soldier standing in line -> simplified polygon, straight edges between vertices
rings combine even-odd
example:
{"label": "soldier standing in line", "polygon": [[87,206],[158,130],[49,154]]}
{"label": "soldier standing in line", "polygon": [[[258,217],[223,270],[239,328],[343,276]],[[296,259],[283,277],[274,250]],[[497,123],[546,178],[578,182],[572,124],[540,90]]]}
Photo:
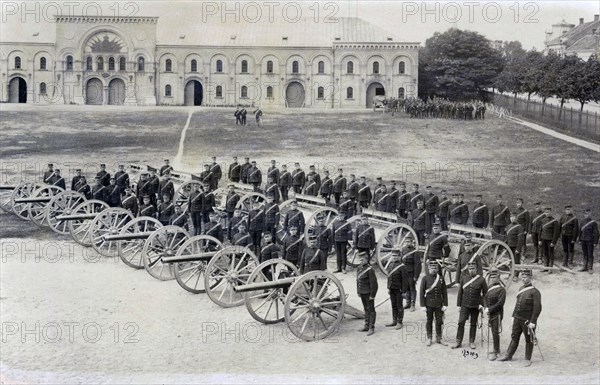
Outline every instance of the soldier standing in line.
{"label": "soldier standing in line", "polygon": [[224,240],[223,229],[221,223],[219,219],[219,215],[215,212],[210,212],[209,217],[210,221],[206,223],[203,233],[205,235],[213,237],[217,239],[221,242],[225,241]]}
{"label": "soldier standing in line", "polygon": [[497,195],[496,204],[492,209],[491,214],[491,224],[494,232],[498,234],[504,234],[506,227],[510,221],[510,212],[507,206],[504,205],[502,199],[502,195]]}
{"label": "soldier standing in line", "polygon": [[211,188],[211,190],[216,190],[218,187],[219,182],[222,177],[222,170],[220,164],[217,163],[217,159],[216,156],[212,156],[212,165],[210,166],[210,170],[212,177],[210,182]]}
{"label": "soldier standing in line", "polygon": [[579,223],[577,217],[572,214],[572,206],[568,204],[565,208],[565,215],[561,216],[560,222],[561,234],[561,238],[564,256],[563,262],[563,266],[568,268],[569,264],[573,265],[574,250],[574,246],[579,236]]}
{"label": "soldier standing in line", "polygon": [[331,230],[325,223],[324,215],[318,215],[316,218],[316,225],[314,228],[313,233],[316,241],[316,245],[327,257],[331,250],[333,241],[332,240],[333,238]]}
{"label": "soldier standing in line", "polygon": [[436,343],[446,346],[448,345],[442,339],[442,329],[444,313],[448,305],[447,287],[444,280],[438,272],[438,263],[431,260],[428,264],[428,269],[429,273],[421,280],[420,293],[420,305],[422,310],[426,312],[427,318],[426,325],[427,341],[426,345],[430,347],[432,343],[433,325],[433,320],[435,316],[436,339]]}
{"label": "soldier standing in line", "polygon": [[[162,166],[161,167],[159,171],[159,176],[164,176],[167,171],[169,172],[173,171],[173,167],[170,164],[170,163],[169,159],[164,159],[164,165]],[[121,166],[122,165],[118,166],[121,167]]]}
{"label": "soldier standing in line", "polygon": [[273,239],[276,239],[276,229],[279,222],[280,216],[279,206],[275,203],[273,195],[266,195],[267,200],[264,209],[265,216],[264,233],[270,233]]}
{"label": "soldier standing in line", "polygon": [[337,266],[337,270],[333,273],[340,273],[338,272],[346,273],[347,251],[348,243],[352,238],[352,229],[350,224],[346,220],[345,214],[341,210],[332,224],[333,239],[335,247]]}
{"label": "soldier standing in line", "polygon": [[450,253],[450,248],[447,235],[441,233],[441,227],[439,222],[435,222],[432,226],[432,233],[429,237],[429,241],[427,247],[427,254],[425,257],[426,261],[430,260],[434,260],[439,263],[440,267],[443,265],[443,261]]}
{"label": "soldier standing in line", "polygon": [[188,209],[190,213],[194,230],[193,236],[201,235],[201,229],[202,223],[204,192],[202,191],[202,187],[198,184],[195,185],[195,190],[190,193],[188,203]]}
{"label": "soldier standing in line", "polygon": [[249,232],[252,239],[253,251],[257,256],[260,251],[262,234],[264,230],[265,221],[265,217],[264,210],[260,206],[260,202],[256,201],[252,203],[252,209],[249,213],[248,218],[248,222]]}
{"label": "soldier standing in line", "polygon": [[257,126],[257,127],[261,127],[263,126],[262,121],[263,112],[262,111],[260,108],[255,108],[257,109],[252,112],[254,113]]}
{"label": "soldier standing in line", "polygon": [[[518,214],[514,211],[510,216],[510,224],[506,228],[506,242],[509,247],[513,253],[516,265],[521,264],[521,252],[524,235],[523,227],[517,222],[517,218]],[[515,283],[518,279],[518,275],[519,273],[517,269],[514,275],[513,280]]]}
{"label": "soldier standing in line", "polygon": [[525,361],[523,366],[527,367],[531,365],[531,361],[534,345],[533,338],[540,313],[542,309],[541,292],[531,284],[532,270],[527,269],[522,271],[521,275],[521,279],[523,283],[517,294],[516,304],[513,313],[513,321],[511,337],[511,341],[505,356],[497,361],[510,361],[517,349],[521,334],[525,335],[526,348],[525,349]]}
{"label": "soldier standing in line", "polygon": [[493,269],[489,271],[489,284],[488,290],[484,298],[484,312],[488,317],[488,325],[491,329],[493,342],[493,351],[490,355],[489,360],[493,361],[497,359],[497,355],[500,354],[500,333],[503,316],[503,312],[506,296],[506,290],[500,283],[498,270]]}
{"label": "soldier standing in line", "polygon": [[[227,229],[227,235],[229,240],[232,241],[235,235],[236,234],[240,231],[239,228],[242,222],[245,222],[245,218],[242,215],[242,213],[241,208],[235,208],[234,211],[232,218],[228,221]],[[246,228],[247,230],[247,226],[246,224]]]}
{"label": "soldier standing in line", "polygon": [[304,248],[303,237],[298,235],[298,226],[293,225],[288,228],[290,233],[288,237],[286,237],[283,243],[283,258],[288,261],[292,263],[298,267],[301,256]]}
{"label": "soldier standing in line", "polygon": [[64,179],[61,175],[60,169],[55,169],[54,176],[50,178],[51,182],[50,184],[61,188],[66,191],[66,183]]}
{"label": "soldier standing in line", "polygon": [[174,185],[172,180],[171,179],[171,175],[169,171],[165,171],[163,179],[160,181],[159,188],[159,196],[169,195],[170,200],[174,200],[175,190]]}
{"label": "soldier standing in line", "polygon": [[[546,267],[552,267],[554,264],[554,247],[556,246],[560,233],[560,223],[552,216],[551,207],[545,207],[545,216],[540,221],[540,244],[543,254]],[[546,270],[542,270],[542,272],[547,272],[551,274],[552,270],[548,269]]]}
{"label": "soldier standing in line", "polygon": [[[267,232],[263,236],[265,245],[261,248],[260,253],[258,256],[260,263],[273,259],[277,259],[281,257],[281,250],[280,246],[274,243],[271,233]],[[263,271],[268,279],[272,278],[272,273],[270,267],[268,267]]]}
{"label": "soldier standing in line", "polygon": [[355,209],[358,196],[359,185],[354,174],[350,174],[349,177],[350,179],[347,186],[348,198],[350,198],[355,204]]}
{"label": "soldier standing in line", "polygon": [[44,172],[43,177],[43,182],[47,184],[51,184],[50,181],[52,177],[53,177],[55,172],[54,169],[54,165],[51,163],[49,163],[48,166],[48,170]]}
{"label": "soldier standing in line", "polygon": [[376,241],[374,229],[369,223],[368,218],[363,214],[361,218],[361,223],[357,226],[356,231],[354,235],[354,247],[360,252],[365,252],[369,259],[371,256],[371,251],[376,247]]}
{"label": "soldier standing in line", "polygon": [[75,187],[75,191],[84,195],[87,200],[91,199],[91,189],[89,185],[87,183],[86,177],[82,175]]}
{"label": "soldier standing in line", "polygon": [[432,229],[431,226],[435,221],[436,212],[438,211],[439,199],[437,195],[432,192],[432,186],[428,185],[426,188],[427,193],[425,194],[424,199],[425,204],[424,204],[426,212],[429,217],[429,221],[427,222],[431,225],[426,229],[426,233],[431,234]]}
{"label": "soldier standing in line", "polygon": [[297,227],[300,234],[304,234],[305,220],[304,216],[302,212],[298,210],[298,204],[296,200],[293,200],[290,204],[290,210],[286,213],[284,221],[284,229],[285,233],[289,233],[289,229],[292,225]]}
{"label": "soldier standing in line", "polygon": [[360,265],[357,269],[357,292],[362,302],[365,315],[365,324],[363,328],[358,330],[361,332],[368,332],[367,336],[374,335],[374,327],[376,320],[375,299],[378,289],[377,279],[374,271],[369,262],[369,254],[364,251],[359,252]]}
{"label": "soldier standing in line", "polygon": [[464,329],[467,319],[470,319],[469,346],[472,350],[476,348],[475,343],[477,328],[477,323],[480,310],[483,310],[483,299],[486,294],[488,289],[486,281],[481,275],[477,274],[477,269],[475,261],[468,264],[468,275],[465,275],[461,278],[458,290],[457,305],[460,309],[457,332],[456,343],[450,347],[454,349],[461,347],[464,334]]}
{"label": "soldier standing in line", "polygon": [[271,164],[267,171],[267,178],[271,177],[273,182],[277,185],[279,182],[280,172],[276,165],[276,161],[275,160],[271,160]]}
{"label": "soldier standing in line", "polygon": [[302,193],[305,195],[313,196],[317,196],[318,194],[318,185],[314,179],[314,175],[313,175],[308,174],[308,179],[304,188],[303,189]]}
{"label": "soldier standing in line", "polygon": [[169,194],[167,193],[162,196],[162,201],[158,205],[157,209],[158,213],[158,219],[164,226],[169,225],[170,220],[175,211],[174,205]]}
{"label": "soldier standing in line", "polygon": [[387,212],[389,205],[389,195],[387,192],[387,188],[385,185],[381,185],[377,190],[373,197],[373,209],[380,211]]}
{"label": "soldier standing in line", "polygon": [[118,164],[118,171],[114,174],[117,186],[119,186],[121,193],[123,193],[124,192],[126,188],[130,186],[130,179],[128,174],[124,169],[124,165],[120,164],[119,166]]}
{"label": "soldier standing in line", "polygon": [[143,203],[140,207],[140,216],[145,216],[155,218],[156,216],[156,208],[152,203],[151,198],[149,195],[145,195],[141,198],[143,199]]}
{"label": "soldier standing in line", "polygon": [[462,206],[462,211],[463,217],[462,222],[465,226],[468,223],[469,219],[469,209],[468,205],[464,202],[464,194],[460,193],[459,196],[459,202]]}
{"label": "soldier standing in line", "polygon": [[130,187],[126,187],[125,190],[125,194],[122,199],[121,206],[132,213],[134,217],[138,216],[139,209],[137,197],[133,195],[132,188]]}
{"label": "soldier standing in line", "polygon": [[234,116],[236,119],[236,126],[242,124],[241,121],[241,113],[240,106],[238,105],[235,112],[234,111]]}
{"label": "soldier standing in line", "polygon": [[464,225],[464,217],[465,217],[464,213],[464,209],[466,205],[459,203],[459,194],[453,194],[452,203],[448,207],[448,220],[451,224],[455,224]]}
{"label": "soldier standing in line", "polygon": [[303,250],[300,260],[300,273],[303,274],[314,271],[325,271],[327,268],[327,256],[322,253],[316,246],[315,240],[310,239],[306,241],[308,247]]}
{"label": "soldier standing in line", "polygon": [[106,170],[106,165],[104,164],[100,164],[100,170],[97,174],[96,176],[99,177],[100,183],[105,187],[109,185],[110,179],[110,175]]}
{"label": "soldier standing in line", "polygon": [[405,265],[402,261],[402,257],[399,249],[393,249],[390,264],[388,268],[390,272],[388,276],[387,285],[392,308],[392,323],[384,325],[387,327],[393,327],[397,330],[403,327],[404,308],[403,305],[403,293],[407,292],[408,286],[408,280],[407,269]]}
{"label": "soldier standing in line", "polygon": [[476,202],[474,206],[473,214],[472,219],[473,226],[477,228],[487,228],[489,224],[489,213],[488,208],[486,204],[482,203],[482,195],[478,194],[476,197]]}
{"label": "soldier standing in line", "polygon": [[236,207],[240,199],[240,197],[235,190],[235,186],[231,183],[228,187],[228,192],[226,197],[225,206],[225,211],[227,214],[228,223],[233,218]]}
{"label": "soldier standing in line", "polygon": [[324,177],[321,183],[321,185],[319,189],[319,193],[323,199],[324,198],[327,202],[329,202],[333,189],[333,180],[330,178],[328,170],[324,170]]}
{"label": "soldier standing in line", "polygon": [[306,182],[306,177],[304,171],[300,168],[300,163],[296,162],[295,165],[295,169],[292,173],[292,185],[293,189],[296,194],[300,194],[302,191],[302,189]]}
{"label": "soldier standing in line", "polygon": [[408,219],[408,214],[411,210],[410,209],[410,193],[406,191],[406,185],[403,181],[400,184],[400,189],[397,208],[398,208],[398,214],[401,218]]}
{"label": "soldier standing in line", "polygon": [[200,174],[199,177],[202,184],[206,184],[211,185],[213,176],[210,170],[210,165],[207,163],[203,165],[203,170]]}
{"label": "soldier standing in line", "polygon": [[428,226],[429,217],[423,206],[423,201],[419,199],[416,204],[417,205],[416,209],[411,211],[410,224],[417,234],[417,240],[419,245],[425,245],[425,239],[429,237],[429,235],[425,233]]}
{"label": "soldier standing in line", "polygon": [[120,187],[116,185],[116,181],[114,177],[110,177],[109,186],[106,187],[106,203],[111,207],[120,207],[121,203],[121,192]]}
{"label": "soldier standing in line", "polygon": [[317,187],[317,192],[320,188],[321,184],[321,179],[319,174],[317,173],[314,165],[310,165],[309,167],[309,171],[307,175],[306,174],[307,178],[311,176],[313,177],[313,181],[316,183]]}
{"label": "soldier standing in line", "polygon": [[540,224],[541,220],[545,215],[545,214],[541,207],[541,202],[536,202],[534,205],[534,210],[530,216],[532,218],[529,229],[529,233],[531,233],[532,242],[534,247],[535,252],[535,256],[534,263],[539,263],[539,249],[540,251],[539,242],[540,242],[539,235],[541,228]]}
{"label": "soldier standing in line", "polygon": [[409,206],[411,211],[416,209],[417,207],[417,203],[419,200],[423,200],[423,196],[421,192],[420,194],[419,188],[419,184],[415,183],[413,185],[413,191],[410,195],[410,197]]}
{"label": "soldier standing in line", "polygon": [[188,215],[187,212],[183,212],[182,207],[179,205],[175,204],[174,207],[174,212],[169,219],[169,225],[179,226],[187,231],[189,231]]}
{"label": "soldier standing in line", "polygon": [[478,275],[483,275],[483,267],[482,263],[481,258],[476,256],[478,248],[472,241],[472,233],[465,233],[464,236],[465,238],[462,250],[459,254],[457,261],[455,281],[456,284],[460,283],[461,276],[467,272],[468,264],[474,262],[476,265],[476,271]]}
{"label": "soldier standing in line", "polygon": [[289,189],[292,185],[292,177],[290,173],[289,173],[287,169],[287,165],[283,164],[281,172],[279,176],[279,180],[278,184],[281,191],[281,197],[282,201],[287,201],[289,198],[289,194],[288,196]]}
{"label": "soldier standing in line", "polygon": [[146,195],[150,195],[151,189],[150,184],[148,179],[148,175],[145,171],[140,174],[140,179],[136,187],[137,191],[136,192],[136,196],[137,196],[139,200],[139,204],[142,205],[143,203],[143,196]]}
{"label": "soldier standing in line", "polygon": [[366,184],[366,179],[365,175],[360,177],[360,182],[358,186],[358,194],[357,198],[358,202],[360,208],[368,208],[369,204],[372,200],[372,195],[370,187]]}
{"label": "soldier standing in line", "polygon": [[391,186],[389,192],[389,203],[388,212],[391,213],[396,213],[397,211],[398,200],[400,195],[399,191],[396,187],[396,181],[391,180]]}
{"label": "soldier standing in line", "polygon": [[148,192],[151,198],[152,205],[156,205],[157,200],[160,186],[160,182],[159,178],[156,173],[156,169],[152,168],[150,168],[150,175],[148,179],[149,186],[149,190]]}
{"label": "soldier standing in line", "polygon": [[277,185],[274,181],[274,177],[270,175],[267,176],[267,181],[265,187],[265,192],[264,192],[266,196],[271,196],[273,197],[273,201],[276,205],[280,203],[280,197],[279,190]]}
{"label": "soldier standing in line", "polygon": [[250,169],[248,171],[248,183],[254,186],[254,191],[256,192],[260,191],[260,187],[262,183],[262,174],[260,170],[256,165],[256,161],[252,161],[252,165]]}
{"label": "soldier standing in line", "polygon": [[239,164],[237,160],[237,156],[233,156],[233,161],[229,166],[228,173],[228,177],[231,182],[238,183],[240,182],[241,169],[241,165]]}
{"label": "soldier standing in line", "polygon": [[210,220],[210,213],[214,212],[214,208],[216,205],[214,193],[212,192],[208,183],[205,183],[203,189],[204,190],[202,202],[202,217],[203,219],[202,224],[208,223]]}
{"label": "soldier standing in line", "polygon": [[241,124],[242,126],[246,126],[247,124],[247,111],[243,106],[240,112],[241,120]]}
{"label": "soldier standing in line", "polygon": [[523,205],[524,202],[522,198],[516,198],[516,207],[514,211],[517,216],[517,221],[521,226],[523,230],[523,239],[521,244],[520,253],[522,259],[525,259],[526,251],[526,242],[527,234],[531,225],[531,217],[529,211],[524,208]]}
{"label": "soldier standing in line", "polygon": [[356,204],[355,201],[349,198],[349,192],[350,191],[346,190],[343,193],[343,197],[341,198],[340,203],[338,209],[340,213],[344,214],[345,219],[348,219],[355,215]]}
{"label": "soldier standing in line", "polygon": [[92,189],[92,199],[97,200],[104,202],[106,201],[107,192],[106,187],[102,185],[101,179],[100,175],[95,177],[95,182],[96,182],[93,188]]}
{"label": "soldier standing in line", "polygon": [[241,181],[243,184],[247,184],[248,182],[248,172],[250,168],[251,170],[252,165],[250,162],[250,158],[248,157],[244,157],[245,161],[243,165],[242,163],[241,170]]}
{"label": "soldier standing in line", "polygon": [[333,191],[334,199],[337,206],[338,204],[339,206],[341,197],[344,191],[346,191],[347,185],[346,179],[343,175],[343,169],[339,167],[338,172],[338,176],[335,178],[333,186]]}
{"label": "soldier standing in line", "polygon": [[593,274],[594,245],[598,245],[600,237],[600,231],[599,233],[598,223],[591,218],[591,210],[587,208],[584,212],[584,219],[581,221],[580,238],[583,255],[584,263],[583,267],[578,271],[582,272],[587,271],[591,274]]}
{"label": "soldier standing in line", "polygon": [[421,263],[420,254],[416,248],[415,240],[412,234],[408,233],[404,239],[404,246],[402,252],[402,260],[406,267],[407,283],[408,287],[406,291],[406,304],[403,309],[410,309],[411,313],[415,311],[415,304],[417,296],[416,283],[418,280],[421,273]]}
{"label": "soldier standing in line", "polygon": [[77,191],[77,186],[82,176],[81,173],[81,169],[76,169],[75,171],[75,175],[72,179],[71,186],[71,190],[73,191]]}
{"label": "soldier standing in line", "polygon": [[237,232],[232,236],[231,241],[232,245],[237,246],[246,247],[252,244],[252,239],[250,235],[247,231],[246,221],[242,219],[237,226]]}

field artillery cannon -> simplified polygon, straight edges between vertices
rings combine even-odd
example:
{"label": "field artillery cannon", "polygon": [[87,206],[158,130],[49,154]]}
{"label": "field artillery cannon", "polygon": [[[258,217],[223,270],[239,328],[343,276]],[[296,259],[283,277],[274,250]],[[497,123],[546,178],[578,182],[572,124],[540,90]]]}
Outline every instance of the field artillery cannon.
{"label": "field artillery cannon", "polygon": [[98,200],[87,200],[75,207],[70,214],[64,214],[55,216],[57,221],[63,221],[68,223],[69,233],[74,240],[81,245],[87,247],[92,247],[91,232],[91,224],[98,214],[109,207],[105,202]]}
{"label": "field artillery cannon", "polygon": [[46,207],[53,197],[64,191],[61,187],[50,185],[46,185],[38,188],[31,192],[30,196],[22,196],[13,199],[14,206],[20,208],[15,211],[16,215],[22,219],[29,219],[37,225],[41,227],[46,224]]}
{"label": "field artillery cannon", "polygon": [[[23,179],[20,175],[16,175],[2,175],[0,183],[0,209],[9,213],[14,213],[12,196],[14,192],[20,187],[22,188],[27,181]],[[31,183],[30,186],[36,186],[36,183]],[[36,188],[34,187],[32,191]]]}
{"label": "field artillery cannon", "polygon": [[348,305],[346,301],[347,297],[342,284],[333,274],[323,271],[313,271],[301,276],[295,265],[283,259],[272,259],[259,264],[249,277],[246,284],[238,285],[233,288],[236,293],[243,293],[244,302],[251,316],[260,323],[271,324],[285,321],[290,331],[299,338],[307,341],[311,341],[323,339],[335,332],[345,315],[350,315],[357,318],[365,318],[363,312]]}

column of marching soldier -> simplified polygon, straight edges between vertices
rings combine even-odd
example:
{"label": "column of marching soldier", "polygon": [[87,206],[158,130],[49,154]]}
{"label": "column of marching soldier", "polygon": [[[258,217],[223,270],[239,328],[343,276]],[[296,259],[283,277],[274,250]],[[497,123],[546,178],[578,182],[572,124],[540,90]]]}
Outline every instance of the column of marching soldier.
{"label": "column of marching soldier", "polygon": [[[333,247],[337,257],[337,272],[346,273],[346,255],[349,241],[353,240],[361,260],[357,273],[357,288],[365,309],[366,318],[363,330],[373,335],[376,314],[374,300],[377,289],[377,280],[369,261],[376,244],[374,231],[364,214],[354,233],[347,219],[367,208],[396,214],[407,221],[418,235],[416,240],[407,239],[402,250],[394,250],[388,284],[394,322],[385,326],[402,327],[404,308],[414,311],[417,295],[416,285],[421,272],[421,261],[415,245],[428,245],[427,262],[429,273],[421,279],[420,302],[427,315],[427,345],[432,343],[432,325],[435,318],[438,343],[445,344],[441,338],[442,318],[448,304],[446,285],[440,274],[440,261],[450,254],[447,236],[440,232],[448,229],[448,223],[466,224],[470,216],[474,227],[487,228],[504,237],[515,256],[515,263],[519,264],[524,253],[527,233],[531,235],[535,253],[533,262],[553,266],[555,245],[561,240],[564,253],[563,266],[573,265],[574,243],[580,239],[584,258],[582,271],[593,272],[593,250],[599,239],[598,225],[590,216],[592,210],[585,210],[582,222],[575,217],[570,206],[565,206],[565,214],[558,219],[553,216],[551,207],[542,208],[539,201],[531,212],[523,208],[523,199],[517,198],[512,212],[504,203],[501,195],[496,196],[496,205],[490,208],[482,202],[482,195],[476,195],[472,216],[462,194],[454,194],[450,200],[445,189],[438,198],[431,186],[426,186],[426,193],[419,192],[419,184],[413,184],[411,193],[407,191],[405,183],[392,181],[389,191],[380,177],[373,193],[364,176],[357,181],[353,173],[346,179],[341,168],[333,179],[326,170],[322,179],[312,165],[306,174],[298,164],[290,173],[284,163],[279,170],[274,159],[267,171],[267,183],[262,187],[262,171],[248,157],[241,165],[235,156],[227,171],[230,182],[249,184],[267,196],[267,204],[254,203],[246,218],[236,206],[240,198],[230,184],[226,199],[227,224],[224,229],[214,210],[215,202],[213,193],[222,177],[221,168],[214,156],[200,175],[201,184],[191,193],[186,210],[173,203],[174,187],[170,177],[171,166],[168,161],[158,170],[142,173],[134,194],[123,164],[112,178],[101,164],[95,184],[91,189],[78,169],[70,187],[90,198],[103,200],[113,207],[120,206],[130,210],[135,215],[156,217],[164,224],[175,224],[189,229],[187,216],[191,216],[193,233],[210,235],[222,241],[226,237],[233,245],[250,246],[262,262],[272,258],[281,257],[299,266],[301,273],[326,269],[327,256]],[[497,272],[491,271],[489,287],[482,277],[481,261],[476,256],[477,247],[470,240],[470,234],[465,234],[466,238],[458,257],[456,281],[459,285],[458,304],[461,308],[456,347],[461,347],[465,322],[470,318],[470,346],[473,347],[479,311],[483,309],[488,313],[494,342],[493,360],[499,352],[499,334],[505,291],[498,282]],[[516,349],[522,331],[526,337],[526,365],[530,364],[536,322],[541,308],[539,291],[531,286],[531,270],[524,270],[521,275],[524,285],[519,291],[515,308],[512,340],[507,353],[501,360],[509,360]],[[327,227],[322,217],[318,217],[313,239],[303,243],[305,219],[294,200],[284,219],[282,245],[277,244],[275,234],[280,218],[278,203],[289,199],[288,193],[291,188],[296,193],[322,197],[339,211],[338,217]],[[44,177],[44,182],[65,187],[64,179],[50,166]]]}

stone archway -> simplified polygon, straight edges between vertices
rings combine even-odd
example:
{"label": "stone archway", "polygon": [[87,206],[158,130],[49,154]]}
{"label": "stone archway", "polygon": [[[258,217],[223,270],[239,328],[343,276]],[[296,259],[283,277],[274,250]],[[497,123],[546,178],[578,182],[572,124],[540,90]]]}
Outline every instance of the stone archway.
{"label": "stone archway", "polygon": [[199,106],[202,104],[203,96],[203,89],[202,85],[199,81],[195,80],[191,80],[186,84],[184,92],[184,104],[187,106]]}
{"label": "stone archway", "polygon": [[305,98],[305,92],[304,88],[302,84],[298,82],[290,82],[286,89],[286,104],[288,108],[300,108],[304,106]]}
{"label": "stone archway", "polygon": [[108,99],[109,97],[108,104],[111,105],[123,105],[125,100],[125,85],[124,81],[118,78],[114,78],[116,79],[111,80],[108,87]]}
{"label": "stone archway", "polygon": [[102,105],[104,100],[103,101],[104,88],[103,84],[101,80],[97,78],[91,78],[86,85],[86,104],[91,105]]}
{"label": "stone archway", "polygon": [[381,83],[377,82],[373,82],[368,86],[366,94],[366,107],[368,108],[372,108],[373,106],[373,98],[376,96],[385,96],[385,89],[383,85]]}
{"label": "stone archway", "polygon": [[27,103],[27,84],[25,80],[21,77],[14,77],[9,83],[9,103]]}

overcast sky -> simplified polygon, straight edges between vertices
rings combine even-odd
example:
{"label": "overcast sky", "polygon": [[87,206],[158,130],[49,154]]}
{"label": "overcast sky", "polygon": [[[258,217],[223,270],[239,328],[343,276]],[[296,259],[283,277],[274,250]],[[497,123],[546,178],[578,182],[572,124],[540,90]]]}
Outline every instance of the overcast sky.
{"label": "overcast sky", "polygon": [[444,31],[453,26],[478,32],[493,40],[520,40],[526,49],[534,47],[542,49],[546,30],[562,19],[576,25],[582,17],[586,22],[593,20],[595,14],[600,14],[600,1],[452,1],[373,1],[353,0],[333,2],[318,2],[312,1],[290,2],[271,0],[248,2],[199,1],[180,0],[167,1],[80,1],[62,2],[10,1],[1,0],[2,6],[0,41],[54,41],[54,26],[51,21],[54,14],[81,14],[111,16],[115,15],[156,16],[160,17],[157,29],[160,42],[161,30],[172,28],[185,28],[178,21],[183,16],[197,15],[198,22],[220,20],[225,21],[224,26],[236,20],[287,23],[293,28],[293,21],[300,11],[301,16],[313,18],[321,22],[334,22],[336,16],[358,16],[390,32],[404,41],[424,43],[435,31]]}

